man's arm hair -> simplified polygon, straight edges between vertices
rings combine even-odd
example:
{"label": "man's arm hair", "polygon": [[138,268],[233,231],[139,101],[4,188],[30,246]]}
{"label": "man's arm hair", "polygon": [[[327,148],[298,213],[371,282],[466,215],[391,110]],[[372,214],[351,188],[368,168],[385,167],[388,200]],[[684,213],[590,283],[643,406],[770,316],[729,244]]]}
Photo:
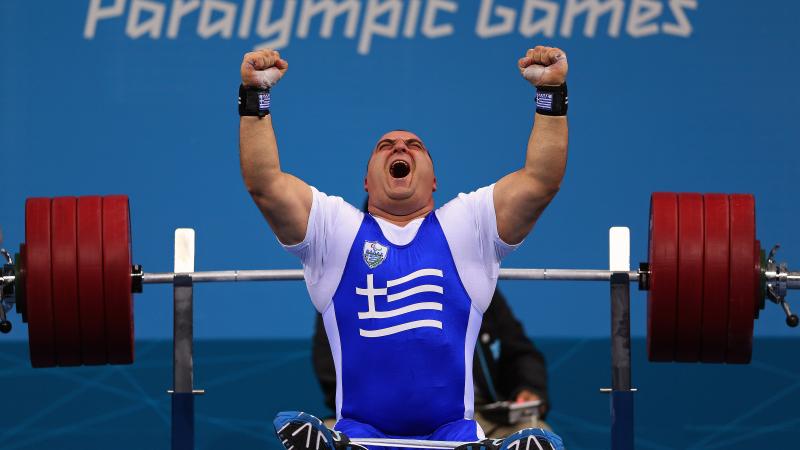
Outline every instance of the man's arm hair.
{"label": "man's arm hair", "polygon": [[271,115],[263,118],[251,116],[240,117],[240,159],[242,175],[246,188],[278,238],[283,243],[289,245],[302,242],[305,236],[312,203],[312,193],[310,187],[300,179],[281,170],[275,134],[272,125]]}

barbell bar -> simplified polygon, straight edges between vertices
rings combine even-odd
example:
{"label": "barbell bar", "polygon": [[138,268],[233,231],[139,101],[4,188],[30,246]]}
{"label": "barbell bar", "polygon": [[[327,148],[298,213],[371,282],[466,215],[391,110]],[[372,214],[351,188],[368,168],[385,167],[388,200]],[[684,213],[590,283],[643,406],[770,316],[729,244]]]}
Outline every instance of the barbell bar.
{"label": "barbell bar", "polygon": [[[766,256],[756,238],[754,196],[743,194],[654,193],[651,198],[648,261],[634,271],[627,270],[628,279],[648,291],[647,334],[648,358],[653,361],[749,363],[752,351],[753,322],[768,299],[782,307],[789,326],[797,326],[798,319],[785,300],[788,289],[800,289],[800,272],[790,272],[785,264],[775,264],[775,247]],[[0,250],[6,262],[0,273],[0,332],[11,330],[6,315],[14,305],[28,326],[31,363],[35,367],[133,363],[133,293],[141,292],[144,284],[172,284],[178,274],[173,272],[147,273],[132,263],[129,203],[127,196],[30,198],[26,202],[26,237],[15,259],[6,250]],[[610,281],[614,270],[502,268],[498,278],[509,280]],[[227,270],[180,273],[196,283],[295,280],[303,280],[303,270]]]}
{"label": "barbell bar", "polygon": [[459,446],[469,444],[469,442],[449,441],[434,441],[426,440],[404,439],[380,438],[351,438],[350,442],[367,447],[367,446],[380,447],[414,448],[425,449],[432,449],[443,450],[454,449]]}
{"label": "barbell bar", "polygon": [[[512,280],[551,280],[574,281],[609,281],[614,272],[606,270],[576,269],[556,269],[500,268],[499,279]],[[240,270],[218,271],[202,271],[179,274],[191,276],[193,283],[219,282],[278,281],[304,280],[303,271],[299,269],[292,269],[288,270]],[[135,267],[132,276],[135,280],[140,278],[142,284],[172,284],[177,273],[172,272],[154,273],[142,273],[139,268]],[[627,272],[633,281],[638,281],[641,273],[637,271]]]}

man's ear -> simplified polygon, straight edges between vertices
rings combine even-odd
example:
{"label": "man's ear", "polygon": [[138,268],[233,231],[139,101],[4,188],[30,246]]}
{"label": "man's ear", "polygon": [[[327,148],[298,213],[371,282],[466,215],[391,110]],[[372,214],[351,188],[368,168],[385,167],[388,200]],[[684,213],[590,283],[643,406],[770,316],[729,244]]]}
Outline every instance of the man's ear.
{"label": "man's ear", "polygon": [[432,190],[434,193],[437,189],[437,182],[436,177],[434,177],[433,182],[433,188]]}
{"label": "man's ear", "polygon": [[366,176],[364,179],[364,188],[365,192],[369,193],[368,189],[367,178]]}

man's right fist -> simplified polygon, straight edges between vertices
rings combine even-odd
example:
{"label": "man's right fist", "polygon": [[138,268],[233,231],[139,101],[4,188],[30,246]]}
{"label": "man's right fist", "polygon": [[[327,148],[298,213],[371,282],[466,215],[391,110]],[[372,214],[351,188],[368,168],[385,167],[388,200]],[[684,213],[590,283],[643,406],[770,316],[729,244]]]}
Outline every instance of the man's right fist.
{"label": "man's right fist", "polygon": [[275,85],[282,77],[288,69],[288,62],[280,58],[279,52],[271,49],[263,49],[245,54],[241,66],[241,72],[242,84],[246,87],[250,87],[262,89],[268,89]]}
{"label": "man's right fist", "polygon": [[536,87],[548,85],[555,86],[565,83],[568,67],[566,54],[561,49],[557,48],[540,46],[527,50],[525,57],[519,59],[518,64],[519,69],[523,77]]}

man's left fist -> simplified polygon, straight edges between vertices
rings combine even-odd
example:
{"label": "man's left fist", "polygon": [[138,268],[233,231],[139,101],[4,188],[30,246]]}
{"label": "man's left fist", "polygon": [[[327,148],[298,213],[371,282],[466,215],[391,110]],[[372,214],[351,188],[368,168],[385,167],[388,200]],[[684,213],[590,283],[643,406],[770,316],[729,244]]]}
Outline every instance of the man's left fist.
{"label": "man's left fist", "polygon": [[518,60],[518,66],[523,77],[535,86],[539,86],[550,85],[555,86],[563,84],[566,80],[568,67],[566,54],[560,49],[552,47],[538,46],[527,51],[525,57]]}

